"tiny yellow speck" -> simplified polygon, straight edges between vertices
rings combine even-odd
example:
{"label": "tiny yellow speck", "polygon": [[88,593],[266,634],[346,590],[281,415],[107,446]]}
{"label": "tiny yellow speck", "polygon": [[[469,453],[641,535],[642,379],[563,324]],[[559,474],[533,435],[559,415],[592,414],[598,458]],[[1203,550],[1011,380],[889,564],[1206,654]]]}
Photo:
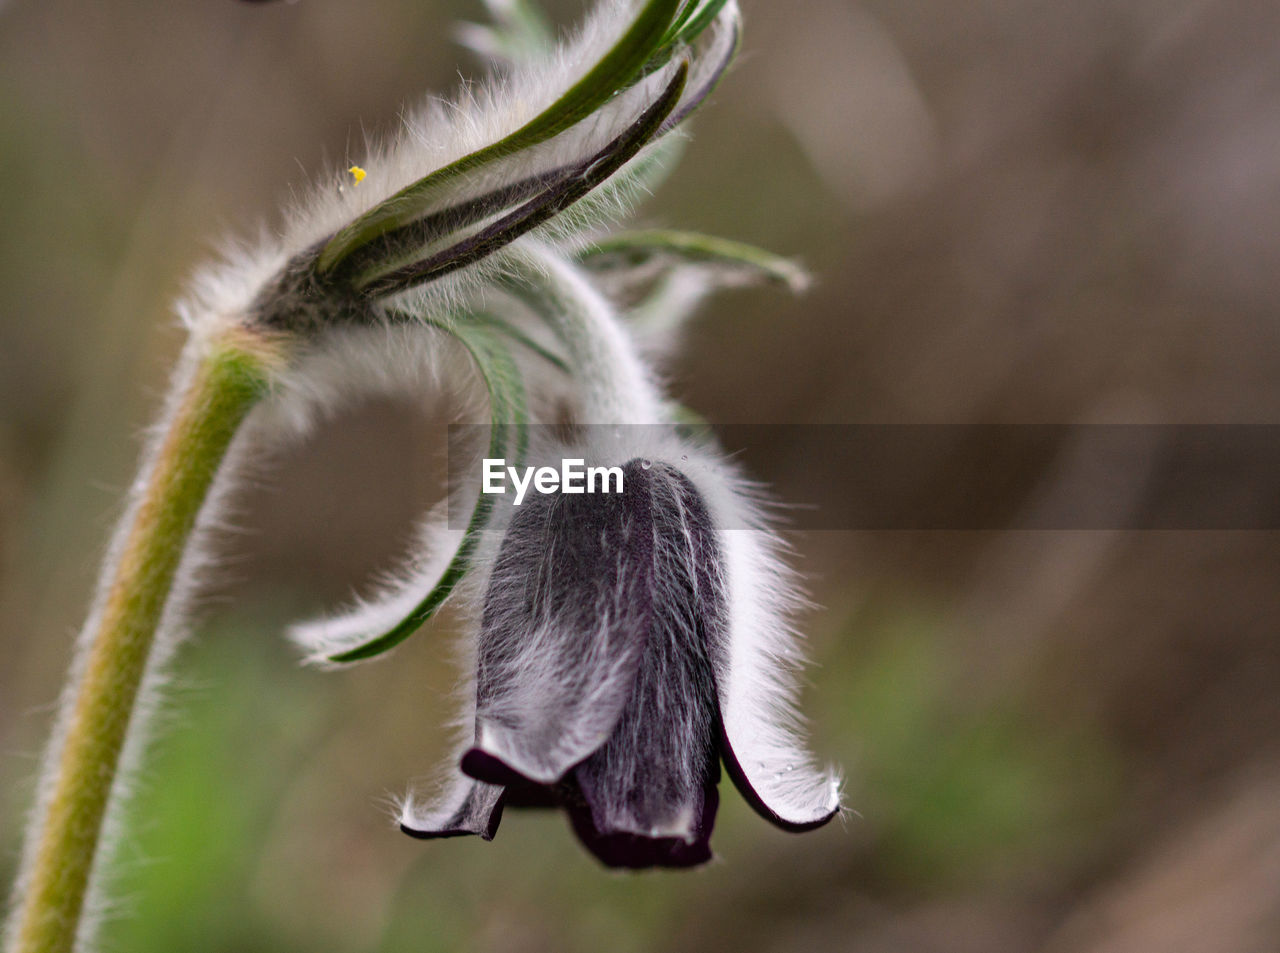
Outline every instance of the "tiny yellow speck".
{"label": "tiny yellow speck", "polygon": [[359,184],[363,181],[367,174],[366,170],[357,165],[354,165],[347,170],[353,177],[355,186]]}

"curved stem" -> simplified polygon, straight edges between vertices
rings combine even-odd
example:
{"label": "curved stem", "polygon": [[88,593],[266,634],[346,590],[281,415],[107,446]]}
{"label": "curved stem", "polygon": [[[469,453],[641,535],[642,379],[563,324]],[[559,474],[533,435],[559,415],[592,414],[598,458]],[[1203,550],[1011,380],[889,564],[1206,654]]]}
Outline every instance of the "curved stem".
{"label": "curved stem", "polygon": [[507,290],[521,299],[552,328],[564,346],[579,381],[584,403],[582,424],[649,425],[667,422],[660,393],[648,370],[607,301],[575,267],[541,246],[531,243],[510,256],[511,273],[501,278]]}
{"label": "curved stem", "polygon": [[163,614],[194,528],[221,464],[242,421],[264,391],[275,353],[271,343],[241,328],[198,357],[190,373],[178,376],[183,392],[172,407],[166,427],[151,454],[147,475],[138,483],[125,530],[104,567],[98,607],[90,619],[68,686],[46,763],[39,802],[31,820],[5,948],[10,953],[64,953],[89,933],[81,925],[107,813],[130,731],[141,731],[137,704]]}

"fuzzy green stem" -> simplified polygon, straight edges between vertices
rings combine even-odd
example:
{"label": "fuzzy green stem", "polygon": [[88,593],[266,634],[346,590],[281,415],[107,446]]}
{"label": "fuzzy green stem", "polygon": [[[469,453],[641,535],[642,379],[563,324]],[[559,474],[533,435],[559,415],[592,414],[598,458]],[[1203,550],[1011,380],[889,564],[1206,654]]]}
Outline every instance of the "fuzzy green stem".
{"label": "fuzzy green stem", "polygon": [[66,701],[45,781],[47,786],[29,830],[24,869],[8,934],[8,953],[63,953],[75,947],[112,790],[131,727],[140,728],[135,708],[164,610],[197,519],[230,444],[244,418],[265,389],[274,349],[254,335],[239,330],[198,360],[151,459],[150,471],[131,513],[131,523],[117,557],[104,571],[112,575],[104,591],[97,623],[84,645],[78,684]]}
{"label": "fuzzy green stem", "polygon": [[574,269],[541,247],[532,244],[509,256],[510,271],[500,278],[507,290],[522,300],[548,324],[564,345],[584,399],[584,424],[658,424],[666,421],[659,393],[649,373],[623,328],[618,324],[609,305]]}

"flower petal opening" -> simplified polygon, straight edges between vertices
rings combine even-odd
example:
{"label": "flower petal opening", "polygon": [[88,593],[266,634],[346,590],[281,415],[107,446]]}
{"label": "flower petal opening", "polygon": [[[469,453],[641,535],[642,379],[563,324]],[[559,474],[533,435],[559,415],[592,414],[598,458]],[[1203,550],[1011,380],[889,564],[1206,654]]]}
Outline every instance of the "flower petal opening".
{"label": "flower petal opening", "polygon": [[581,806],[571,806],[568,811],[571,826],[585,848],[606,866],[634,870],[657,867],[684,868],[699,866],[711,860],[710,838],[718,806],[718,794],[715,783],[711,782],[702,789],[696,822],[690,836],[647,836],[626,832],[601,832],[596,825],[588,808]]}

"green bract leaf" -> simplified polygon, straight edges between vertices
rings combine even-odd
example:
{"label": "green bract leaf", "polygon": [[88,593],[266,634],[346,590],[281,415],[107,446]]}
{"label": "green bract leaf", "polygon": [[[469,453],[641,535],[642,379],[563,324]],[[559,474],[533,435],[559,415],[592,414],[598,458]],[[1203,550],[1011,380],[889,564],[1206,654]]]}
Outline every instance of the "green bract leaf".
{"label": "green bract leaf", "polygon": [[473,233],[457,236],[451,245],[420,260],[391,270],[362,276],[355,286],[369,297],[390,295],[444,275],[484,258],[567,209],[609,178],[637,154],[657,132],[680,100],[687,79],[689,66],[687,61],[680,64],[661,96],[618,136],[598,152],[562,174],[533,198]]}
{"label": "green bract leaf", "polygon": [[545,141],[585,119],[615,95],[638,81],[658,50],[680,6],[680,0],[648,0],[629,29],[595,66],[550,106],[514,132],[435,171],[391,196],[336,234],[320,252],[316,269],[322,274],[328,273],[358,248],[389,231],[404,226],[429,210],[441,186],[462,174],[468,173]]}
{"label": "green bract leaf", "polygon": [[516,325],[493,315],[481,313],[468,319],[486,324],[526,349],[534,353],[564,373],[571,373],[571,366],[565,358],[534,339]]}
{"label": "green bract leaf", "polygon": [[691,2],[670,27],[659,45],[659,53],[665,52],[679,43],[692,43],[711,24],[729,0],[706,0],[702,3]]}
{"label": "green bract leaf", "polygon": [[[488,457],[513,459],[519,465],[526,452],[528,415],[524,387],[516,362],[492,321],[463,318],[449,326],[428,322],[449,332],[466,347],[484,380],[489,395],[491,423]],[[480,492],[455,554],[434,586],[405,618],[388,631],[350,649],[328,656],[332,663],[351,663],[379,655],[400,644],[426,622],[445,601],[470,568],[482,532],[491,518],[494,504],[492,496]]]}
{"label": "green bract leaf", "polygon": [[[577,187],[584,171],[602,157],[614,154],[633,138],[630,128],[596,155],[576,164],[529,177],[433,211],[362,246],[344,262],[344,270],[355,277],[354,284],[363,291],[377,278],[408,267],[429,257],[440,258],[440,251],[466,243],[467,236],[523,203],[547,203],[549,197]],[[624,197],[638,190],[654,191],[677,158],[683,143],[677,136],[653,140],[574,208],[571,216],[560,216],[570,230],[575,216],[580,215],[584,224],[590,223]],[[670,123],[669,113],[662,126]],[[310,260],[301,267],[311,268]]]}
{"label": "green bract leaf", "polygon": [[637,268],[658,260],[730,270],[785,286],[793,291],[802,291],[808,286],[808,275],[802,268],[790,260],[748,244],[692,232],[656,229],[621,232],[602,239],[582,249],[578,256],[581,263],[594,270],[604,271],[619,267]]}

